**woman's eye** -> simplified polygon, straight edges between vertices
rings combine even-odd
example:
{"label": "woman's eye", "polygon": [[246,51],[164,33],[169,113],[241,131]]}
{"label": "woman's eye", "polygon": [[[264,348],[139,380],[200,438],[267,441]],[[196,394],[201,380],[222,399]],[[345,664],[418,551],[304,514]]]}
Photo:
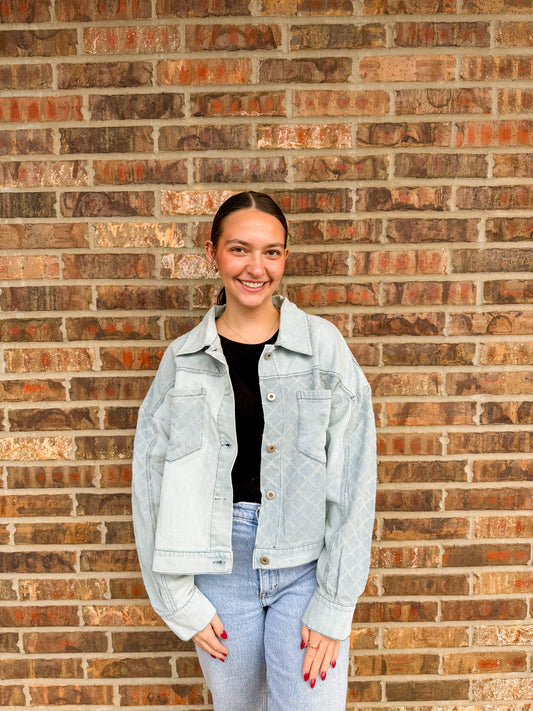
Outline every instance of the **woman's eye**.
{"label": "woman's eye", "polygon": [[241,247],[233,247],[231,251],[235,253],[243,253],[244,251],[245,250]]}
{"label": "woman's eye", "polygon": [[275,249],[271,250],[268,250],[267,254],[272,257],[278,257],[282,254],[281,253],[279,250]]}

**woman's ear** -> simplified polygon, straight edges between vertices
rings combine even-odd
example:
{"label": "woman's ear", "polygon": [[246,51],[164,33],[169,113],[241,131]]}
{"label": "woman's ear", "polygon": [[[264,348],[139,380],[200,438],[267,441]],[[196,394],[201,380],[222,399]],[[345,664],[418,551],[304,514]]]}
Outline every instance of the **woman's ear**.
{"label": "woman's ear", "polygon": [[209,239],[205,244],[205,249],[208,260],[213,266],[216,266],[215,260],[215,256],[216,252],[213,244]]}

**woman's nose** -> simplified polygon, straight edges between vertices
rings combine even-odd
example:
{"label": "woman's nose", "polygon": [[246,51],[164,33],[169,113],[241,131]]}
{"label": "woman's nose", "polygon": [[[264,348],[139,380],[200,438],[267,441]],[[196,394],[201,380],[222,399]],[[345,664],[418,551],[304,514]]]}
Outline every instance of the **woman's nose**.
{"label": "woman's nose", "polygon": [[262,255],[256,254],[258,255],[251,254],[248,263],[248,271],[253,275],[262,275],[264,272],[264,268]]}

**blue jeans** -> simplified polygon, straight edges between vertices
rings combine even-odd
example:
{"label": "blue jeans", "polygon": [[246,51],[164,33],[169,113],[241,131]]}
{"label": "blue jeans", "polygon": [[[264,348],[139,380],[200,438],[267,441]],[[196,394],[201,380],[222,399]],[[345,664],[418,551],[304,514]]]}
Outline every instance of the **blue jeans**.
{"label": "blue jeans", "polygon": [[213,697],[215,711],[344,711],[346,703],[349,639],[342,641],[335,669],[330,668],[324,682],[318,676],[314,690],[303,679],[302,668],[305,651],[300,649],[302,616],[317,586],[316,561],[296,567],[272,570],[257,570],[252,568],[252,553],[255,541],[260,505],[251,503],[237,503],[233,510],[232,545],[234,558],[232,574],[226,575],[196,575],[196,585],[215,607],[229,638],[224,642],[229,652],[224,663],[198,648],[197,652],[204,675]]}

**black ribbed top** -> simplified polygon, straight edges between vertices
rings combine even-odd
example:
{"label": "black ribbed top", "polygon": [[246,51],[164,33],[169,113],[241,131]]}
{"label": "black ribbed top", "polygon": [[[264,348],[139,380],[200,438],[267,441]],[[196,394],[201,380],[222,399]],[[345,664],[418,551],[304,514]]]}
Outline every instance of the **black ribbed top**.
{"label": "black ribbed top", "polygon": [[269,340],[258,344],[249,344],[232,341],[220,335],[221,344],[228,366],[234,394],[236,429],[238,452],[232,471],[233,497],[234,504],[242,501],[261,503],[260,479],[261,447],[264,424],[264,418],[259,384],[258,363],[265,344],[275,342],[278,335],[277,331]]}

